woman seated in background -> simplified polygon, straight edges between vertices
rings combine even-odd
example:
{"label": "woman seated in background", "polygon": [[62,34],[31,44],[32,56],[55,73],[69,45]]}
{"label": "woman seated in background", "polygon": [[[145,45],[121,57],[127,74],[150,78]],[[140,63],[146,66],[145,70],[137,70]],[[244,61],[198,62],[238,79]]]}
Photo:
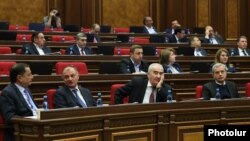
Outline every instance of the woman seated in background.
{"label": "woman seated in background", "polygon": [[162,63],[162,65],[164,69],[164,73],[171,73],[176,74],[182,72],[181,68],[179,64],[175,63],[176,62],[175,58],[176,58],[175,50],[172,48],[169,48],[165,49],[161,51],[159,61],[161,65]]}
{"label": "woman seated in background", "polygon": [[230,63],[229,51],[228,50],[224,48],[221,48],[216,52],[214,64],[218,63],[222,63],[223,64],[227,67],[227,71],[232,73],[236,72],[236,69],[233,64]]}

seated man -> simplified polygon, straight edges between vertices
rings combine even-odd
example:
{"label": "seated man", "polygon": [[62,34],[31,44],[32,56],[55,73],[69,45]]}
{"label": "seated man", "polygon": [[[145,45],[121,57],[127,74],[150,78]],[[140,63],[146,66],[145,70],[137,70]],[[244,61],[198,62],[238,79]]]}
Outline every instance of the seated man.
{"label": "seated man", "polygon": [[221,44],[225,41],[224,40],[216,31],[215,33],[212,26],[206,26],[205,29],[205,36],[204,43],[215,44]]}
{"label": "seated man", "polygon": [[25,45],[23,46],[21,54],[25,54],[40,55],[44,55],[49,54],[51,53],[51,49],[45,46],[45,41],[46,41],[43,33],[41,32],[35,32],[37,33],[33,33],[31,39],[32,42],[28,45]]}
{"label": "seated man", "polygon": [[201,47],[201,43],[200,39],[196,36],[194,36],[190,38],[190,47],[194,48],[194,56],[207,56],[207,54],[206,50],[205,50]]}
{"label": "seated man", "polygon": [[148,68],[148,63],[144,60],[143,59],[143,50],[142,46],[138,45],[132,45],[130,49],[130,58],[128,58],[121,60],[121,62],[120,69],[121,73],[125,74],[134,73],[143,73],[147,72]]}
{"label": "seated man", "polygon": [[180,25],[178,21],[179,20],[172,20],[171,23],[171,28],[169,28],[165,29],[166,34],[171,35],[175,33],[176,26],[177,27]]}
{"label": "seated man", "polygon": [[[230,81],[228,81],[226,80],[227,76],[227,69],[225,65],[221,63],[215,63],[212,68],[212,72],[214,80],[203,85],[203,89],[202,93],[204,100],[210,100],[211,98],[215,98],[215,97],[223,99],[234,98],[238,98],[239,96],[237,88],[235,83]],[[218,96],[220,97],[217,97]]]}
{"label": "seated man", "polygon": [[[6,124],[10,124],[12,118],[15,117],[32,116],[36,116],[36,111],[38,106],[36,104],[29,89],[28,88],[32,81],[33,77],[33,76],[29,67],[27,64],[20,63],[13,65],[10,71],[9,77],[10,79],[10,84],[9,84],[3,89],[2,94],[0,97],[0,105],[2,114]],[[14,135],[14,129],[12,128],[6,128],[4,138],[5,136],[5,141],[13,141],[15,140]]]}
{"label": "seated man", "polygon": [[87,38],[85,34],[83,33],[78,33],[76,36],[76,44],[73,45],[66,49],[65,54],[74,55],[90,55],[92,54],[92,50],[91,48],[87,46]]}
{"label": "seated man", "polygon": [[240,36],[238,39],[237,45],[239,46],[236,48],[231,49],[230,51],[230,55],[233,56],[249,56],[250,54],[250,49],[247,49],[248,44],[247,43],[247,37],[245,36]]}
{"label": "seated man", "polygon": [[135,77],[127,84],[123,87],[122,87],[115,92],[115,103],[118,104],[122,104],[123,102],[123,98],[129,96],[129,103],[135,103],[133,102],[144,103],[162,102],[166,102],[167,98],[168,91],[171,90],[172,92],[172,87],[164,83],[164,71],[162,65],[157,63],[152,63],[149,67],[147,74],[147,79],[146,79],[142,77]]}
{"label": "seated man", "polygon": [[143,33],[154,34],[158,33],[157,32],[156,29],[153,25],[153,21],[151,17],[147,16],[145,18],[144,16],[143,22],[144,26],[143,31]]}
{"label": "seated man", "polygon": [[166,42],[171,43],[181,43],[188,42],[188,38],[187,40],[185,30],[183,27],[176,27],[175,32],[173,35],[167,35],[166,40]]}
{"label": "seated man", "polygon": [[56,91],[54,98],[54,104],[55,108],[77,107],[82,107],[84,108],[97,105],[91,94],[89,90],[85,88],[78,85],[79,75],[79,74],[76,68],[71,66],[69,66],[64,68],[62,74],[62,78],[65,84],[64,86],[60,86]]}
{"label": "seated man", "polygon": [[[100,30],[100,25],[96,23],[94,24],[93,24],[87,37],[88,37],[88,41],[91,42],[98,43],[96,42],[101,42],[101,40],[99,36]],[[90,36],[90,41],[89,39]]]}

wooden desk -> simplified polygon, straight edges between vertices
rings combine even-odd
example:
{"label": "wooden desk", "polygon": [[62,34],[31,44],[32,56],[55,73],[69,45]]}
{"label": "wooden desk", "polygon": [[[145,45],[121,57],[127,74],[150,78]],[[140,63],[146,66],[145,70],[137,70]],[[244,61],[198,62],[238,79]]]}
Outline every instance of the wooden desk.
{"label": "wooden desk", "polygon": [[250,125],[250,103],[249,99],[242,99],[240,100],[205,101],[170,103],[145,104],[123,105],[113,106],[82,109],[61,109],[41,112],[41,120],[20,118],[15,118],[12,120],[15,130],[16,141],[80,141],[144,141],[203,141],[203,125],[210,124],[224,124]]}
{"label": "wooden desk", "polygon": [[[198,85],[202,85],[212,80],[211,74],[165,74],[165,82],[172,86],[175,99],[179,100],[178,101],[190,99],[195,99],[195,87]],[[89,89],[92,93],[95,98],[97,97],[97,93],[100,92],[102,93],[104,103],[110,103],[110,88],[112,84],[123,83],[127,83],[135,76],[139,76],[146,77],[146,75],[125,75],[121,74],[113,75],[105,75],[93,74],[91,75],[81,75],[79,80],[79,84]],[[64,85],[62,80],[60,76],[56,75],[52,75],[46,76],[34,76],[33,82],[30,88],[35,100],[39,104],[41,104],[43,97],[48,89],[56,89],[59,85]],[[245,77],[250,75],[249,73],[236,73],[234,74],[228,74],[228,80],[233,80],[237,84],[239,92],[243,97],[245,93],[245,84],[250,81],[250,77]],[[0,91],[9,83],[9,77],[0,77]]]}

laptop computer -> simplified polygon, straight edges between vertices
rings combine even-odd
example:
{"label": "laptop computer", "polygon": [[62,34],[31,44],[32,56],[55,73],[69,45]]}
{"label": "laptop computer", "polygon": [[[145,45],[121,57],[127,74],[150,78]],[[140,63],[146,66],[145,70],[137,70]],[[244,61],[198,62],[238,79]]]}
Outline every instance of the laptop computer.
{"label": "laptop computer", "polygon": [[189,56],[194,56],[194,48],[190,47],[178,47],[176,50],[176,54],[178,55]]}
{"label": "laptop computer", "polygon": [[194,72],[203,73],[209,73],[210,72],[211,64],[212,63],[206,62],[192,62],[190,65],[190,70]]}
{"label": "laptop computer", "polygon": [[153,43],[165,43],[165,36],[167,35],[159,35],[157,34],[153,35],[154,34],[150,35],[150,42]]}
{"label": "laptop computer", "polygon": [[195,27],[194,29],[193,27],[193,31],[194,35],[195,33],[200,34],[204,34],[205,32],[205,28],[203,27]]}
{"label": "laptop computer", "polygon": [[129,35],[125,34],[117,34],[116,42],[117,41],[118,42],[122,42],[126,43],[129,42]]}
{"label": "laptop computer", "polygon": [[16,39],[17,32],[16,34],[16,32],[8,31],[1,31],[0,34],[0,40],[4,40],[8,41],[6,40],[11,41],[15,41]]}
{"label": "laptop computer", "polygon": [[143,26],[130,26],[130,32],[133,33],[143,33]]}
{"label": "laptop computer", "polygon": [[30,62],[27,64],[29,64],[32,74],[43,75],[51,75],[52,73],[53,67],[53,63],[49,62]]}
{"label": "laptop computer", "polygon": [[120,62],[100,62],[99,67],[99,74],[120,74]]}
{"label": "laptop computer", "polygon": [[114,46],[98,46],[97,50],[97,54],[106,55],[114,55]]}
{"label": "laptop computer", "polygon": [[101,25],[100,28],[100,33],[110,33],[111,31],[111,26],[105,25]]}

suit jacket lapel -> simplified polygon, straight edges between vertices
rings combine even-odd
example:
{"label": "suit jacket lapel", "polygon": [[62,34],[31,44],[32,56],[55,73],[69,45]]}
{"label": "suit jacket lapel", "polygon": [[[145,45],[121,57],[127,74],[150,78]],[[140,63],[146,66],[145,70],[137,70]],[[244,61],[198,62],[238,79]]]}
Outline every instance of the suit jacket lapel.
{"label": "suit jacket lapel", "polygon": [[34,52],[39,55],[39,54],[38,50],[37,50],[35,45],[32,43],[31,42],[31,46],[30,46],[33,51]]}
{"label": "suit jacket lapel", "polygon": [[68,98],[67,99],[68,101],[72,101],[78,105],[76,106],[80,106],[73,93],[67,86],[64,86],[65,91]]}
{"label": "suit jacket lapel", "polygon": [[144,79],[142,83],[141,88],[140,87],[137,89],[141,89],[140,93],[141,92],[139,95],[139,98],[138,99],[139,103],[142,103],[144,98],[147,87],[147,85],[148,79]]}
{"label": "suit jacket lapel", "polygon": [[23,104],[26,108],[31,110],[29,106],[23,96],[19,89],[14,85],[16,84],[12,84],[12,86],[17,93],[17,96],[19,99]]}
{"label": "suit jacket lapel", "polygon": [[80,55],[80,52],[77,46],[78,45],[74,45],[73,47],[73,51],[74,49],[76,53],[78,55]]}
{"label": "suit jacket lapel", "polygon": [[87,107],[89,105],[88,100],[82,89],[82,87],[78,86],[79,89],[83,98],[86,103]]}

